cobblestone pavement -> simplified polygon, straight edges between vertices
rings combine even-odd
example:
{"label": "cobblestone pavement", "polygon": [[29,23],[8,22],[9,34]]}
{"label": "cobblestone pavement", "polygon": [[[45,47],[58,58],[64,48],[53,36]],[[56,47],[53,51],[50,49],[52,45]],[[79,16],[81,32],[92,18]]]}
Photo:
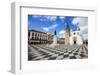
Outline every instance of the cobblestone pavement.
{"label": "cobblestone pavement", "polygon": [[28,60],[30,61],[45,60],[56,60],[71,59],[81,59],[88,58],[88,46],[84,45],[78,46],[80,45],[62,45],[64,44],[60,45],[54,48],[47,47],[46,45],[29,45],[28,48]]}

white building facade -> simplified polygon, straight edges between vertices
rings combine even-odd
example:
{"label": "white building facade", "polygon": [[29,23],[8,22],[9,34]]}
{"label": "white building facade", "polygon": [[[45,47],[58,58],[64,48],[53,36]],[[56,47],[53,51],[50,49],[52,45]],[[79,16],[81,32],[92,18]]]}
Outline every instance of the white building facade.
{"label": "white building facade", "polygon": [[70,27],[67,23],[67,26],[65,34],[65,45],[69,45],[67,44],[74,45],[72,44],[82,45],[83,43],[82,37],[81,37],[80,33],[80,29],[70,31]]}
{"label": "white building facade", "polygon": [[82,45],[83,43],[82,37],[80,35],[80,30],[76,30],[71,32],[70,33],[69,41],[70,45],[77,44],[78,45]]}

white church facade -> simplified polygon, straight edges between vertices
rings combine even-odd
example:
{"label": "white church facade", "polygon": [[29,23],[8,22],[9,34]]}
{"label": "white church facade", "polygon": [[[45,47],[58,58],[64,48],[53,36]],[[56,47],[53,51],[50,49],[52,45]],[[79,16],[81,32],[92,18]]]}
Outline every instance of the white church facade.
{"label": "white church facade", "polygon": [[80,30],[75,30],[77,31],[72,31],[70,34],[69,41],[70,45],[77,44],[78,45],[82,45],[83,43],[82,37],[80,35]]}
{"label": "white church facade", "polygon": [[70,44],[71,45],[75,44],[80,45],[84,44],[83,43],[82,37],[80,35],[80,29],[70,31],[70,27],[67,23],[67,26],[65,34],[65,45]]}

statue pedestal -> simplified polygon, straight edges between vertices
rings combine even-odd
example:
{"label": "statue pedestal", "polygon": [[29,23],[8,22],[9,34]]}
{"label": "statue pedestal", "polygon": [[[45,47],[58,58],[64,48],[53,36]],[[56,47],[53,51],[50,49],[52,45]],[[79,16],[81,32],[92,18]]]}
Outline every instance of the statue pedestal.
{"label": "statue pedestal", "polygon": [[52,47],[53,48],[57,46],[58,46],[57,41],[57,36],[55,35],[53,39],[53,43],[47,47]]}
{"label": "statue pedestal", "polygon": [[57,36],[55,35],[53,39],[53,45],[57,45]]}

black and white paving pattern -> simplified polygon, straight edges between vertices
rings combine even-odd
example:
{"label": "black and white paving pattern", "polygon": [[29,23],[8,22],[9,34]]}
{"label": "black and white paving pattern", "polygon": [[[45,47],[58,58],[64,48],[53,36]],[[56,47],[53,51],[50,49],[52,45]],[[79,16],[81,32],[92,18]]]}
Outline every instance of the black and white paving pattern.
{"label": "black and white paving pattern", "polygon": [[71,45],[65,46],[67,45],[61,45],[55,48],[51,48],[44,45],[28,45],[28,60],[30,61],[45,60],[56,60],[71,59],[81,59],[88,58],[88,46],[84,45],[78,46],[80,45]]}

